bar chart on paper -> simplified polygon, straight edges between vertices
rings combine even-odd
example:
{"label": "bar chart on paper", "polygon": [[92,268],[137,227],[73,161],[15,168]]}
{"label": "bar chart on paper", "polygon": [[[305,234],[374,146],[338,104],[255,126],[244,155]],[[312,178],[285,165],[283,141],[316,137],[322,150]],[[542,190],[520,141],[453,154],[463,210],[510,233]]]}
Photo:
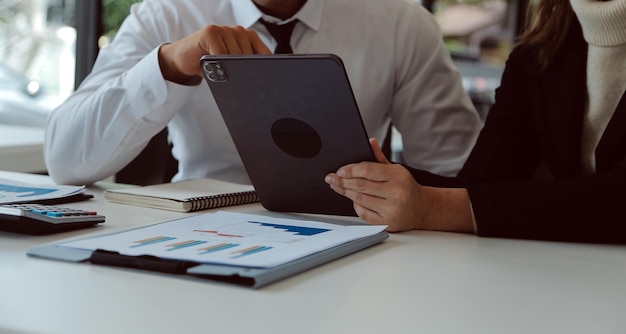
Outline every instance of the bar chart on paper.
{"label": "bar chart on paper", "polygon": [[71,242],[63,246],[92,250],[100,249],[117,252],[124,255],[137,256],[148,255],[168,259],[195,261],[199,263],[208,263],[238,265],[254,267],[270,267],[284,263],[372,233],[371,226],[340,226],[318,222],[293,220],[227,212],[217,212],[208,214],[193,216],[169,222],[109,235]]}
{"label": "bar chart on paper", "polygon": [[172,237],[159,236],[140,240],[134,241],[132,245],[128,246],[132,248],[139,247],[140,247],[152,244],[173,240],[176,238]]}
{"label": "bar chart on paper", "polygon": [[231,248],[239,246],[239,244],[229,243],[221,243],[219,244],[214,245],[207,247],[200,248],[197,250],[201,253],[198,254],[208,254],[227,250]]}
{"label": "bar chart on paper", "polygon": [[28,203],[43,200],[61,198],[83,193],[87,187],[83,186],[54,185],[41,185],[25,183],[0,178],[0,204],[13,203]]}
{"label": "bar chart on paper", "polygon": [[[181,250],[190,247],[203,246],[196,249],[198,255],[205,255],[214,254],[220,252],[228,252],[232,259],[240,258],[273,249],[273,246],[261,245],[246,245],[245,240],[253,237],[256,242],[261,241],[265,241],[269,243],[293,243],[305,240],[304,238],[331,231],[327,229],[290,225],[278,224],[253,221],[242,221],[219,226],[219,229],[194,229],[190,231],[204,237],[204,239],[200,240],[191,239],[185,240],[179,240],[179,237],[167,236],[156,236],[144,239],[133,241],[129,247],[132,248],[142,247],[159,244],[157,247],[162,247],[165,251],[169,252]],[[219,242],[223,239],[240,239],[244,243],[231,243]],[[204,244],[209,244],[209,246],[204,247]]]}
{"label": "bar chart on paper", "polygon": [[174,251],[185,248],[190,247],[192,247],[206,243],[208,241],[194,240],[187,240],[185,241],[179,242],[167,245],[166,246],[166,251]]}
{"label": "bar chart on paper", "polygon": [[[134,241],[133,241],[129,248],[134,248],[161,243],[165,251],[175,251],[190,247],[193,247],[209,243],[209,241],[203,240],[195,240],[191,239],[172,243],[166,243],[169,241],[176,240],[176,237],[157,236],[155,237]],[[201,255],[222,252],[227,252],[229,249],[241,246],[241,244],[233,243],[222,243],[224,242],[205,247],[197,248],[198,254]],[[238,258],[272,249],[274,247],[268,246],[253,245],[246,248],[240,249],[230,252],[232,258]],[[211,233],[215,236],[220,234]],[[227,237],[232,237],[232,235],[227,235]],[[205,231],[197,231],[200,232],[207,232]]]}

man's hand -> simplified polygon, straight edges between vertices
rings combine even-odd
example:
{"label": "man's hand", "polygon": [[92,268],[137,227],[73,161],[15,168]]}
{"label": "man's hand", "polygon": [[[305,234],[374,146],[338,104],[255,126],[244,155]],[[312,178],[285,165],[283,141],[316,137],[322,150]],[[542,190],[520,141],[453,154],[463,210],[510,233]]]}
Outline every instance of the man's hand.
{"label": "man's hand", "polygon": [[260,39],[255,31],[238,26],[229,27],[225,26],[210,25],[174,43],[163,45],[159,51],[159,60],[162,73],[166,80],[181,84],[198,84],[203,76],[198,62],[202,56],[208,54],[214,55],[225,54],[271,54],[271,52]]}

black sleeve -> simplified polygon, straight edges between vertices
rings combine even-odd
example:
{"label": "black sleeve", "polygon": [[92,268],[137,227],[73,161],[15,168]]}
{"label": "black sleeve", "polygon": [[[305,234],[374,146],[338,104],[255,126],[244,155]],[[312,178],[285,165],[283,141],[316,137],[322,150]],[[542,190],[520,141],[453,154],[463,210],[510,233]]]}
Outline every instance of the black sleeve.
{"label": "black sleeve", "polygon": [[466,187],[472,184],[507,182],[521,182],[529,179],[536,169],[539,163],[541,154],[531,115],[528,111],[530,107],[526,98],[527,94],[526,74],[525,67],[517,65],[517,59],[528,57],[528,52],[514,50],[507,62],[500,87],[496,91],[496,102],[489,112],[486,122],[469,157],[457,178],[449,178],[443,177],[419,170],[409,169],[415,178],[422,185],[446,187]]}
{"label": "black sleeve", "polygon": [[582,178],[544,182],[484,184],[469,186],[468,189],[478,227],[477,233],[482,236],[585,242],[612,243],[626,243],[626,193],[625,170],[616,169],[610,172]]}
{"label": "black sleeve", "polygon": [[531,180],[538,166],[544,152],[536,131],[538,125],[533,119],[527,89],[532,82],[527,70],[528,54],[522,50],[511,54],[504,72],[501,85],[496,94],[496,103],[490,111],[484,128],[469,158],[457,178],[444,178],[422,171],[410,170],[420,184],[447,187],[467,187],[477,223],[477,233],[481,236],[581,242],[626,243],[626,159],[623,158],[608,171],[591,176],[541,182]]}

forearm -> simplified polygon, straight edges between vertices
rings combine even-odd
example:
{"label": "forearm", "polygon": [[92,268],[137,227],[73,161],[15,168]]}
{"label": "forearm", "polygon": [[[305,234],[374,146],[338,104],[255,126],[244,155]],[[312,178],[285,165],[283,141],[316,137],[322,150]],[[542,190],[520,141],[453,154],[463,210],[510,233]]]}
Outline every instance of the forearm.
{"label": "forearm", "polygon": [[54,181],[59,183],[76,184],[92,183],[115,173],[133,159],[141,150],[154,134],[163,129],[192,93],[192,88],[180,88],[163,80],[160,74],[155,50],[136,64],[131,64],[106,62],[106,57],[99,68],[97,63],[94,71],[77,92],[55,111],[48,122],[45,143],[45,158],[48,170]]}
{"label": "forearm", "polygon": [[176,46],[172,44],[164,44],[159,49],[158,58],[162,75],[165,80],[183,85],[192,86],[200,84],[203,79],[198,74],[188,73],[184,73],[176,66],[174,59],[178,58]]}
{"label": "forearm", "polygon": [[624,224],[626,212],[623,208],[623,199],[626,192],[626,185],[623,167],[609,172],[579,178],[546,182],[506,183],[473,185],[468,188],[471,196],[477,223],[477,234],[482,236],[584,242],[605,242],[626,243],[626,235]]}
{"label": "forearm", "polygon": [[[50,118],[47,125],[44,146],[44,156],[48,172],[55,182],[61,184],[89,184],[114,174],[125,162],[133,158],[120,156],[116,153],[121,147],[119,138],[128,131],[127,124],[117,125],[116,120],[105,123],[98,121],[97,113],[102,111],[96,106],[99,104],[88,100],[97,100],[91,97],[83,99],[77,95],[59,107]],[[97,99],[101,101],[113,98],[104,93],[105,99]],[[130,150],[123,150],[127,154],[135,154]],[[112,133],[111,129],[115,129]]]}

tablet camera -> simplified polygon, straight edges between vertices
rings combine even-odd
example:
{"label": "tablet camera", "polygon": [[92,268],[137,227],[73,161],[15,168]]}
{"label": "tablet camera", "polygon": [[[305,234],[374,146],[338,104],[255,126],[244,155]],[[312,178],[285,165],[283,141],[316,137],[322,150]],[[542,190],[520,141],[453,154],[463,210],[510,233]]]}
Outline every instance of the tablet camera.
{"label": "tablet camera", "polygon": [[206,76],[210,81],[215,82],[224,82],[228,80],[227,74],[225,68],[221,63],[217,62],[213,62],[207,61],[209,62],[204,62],[203,66],[203,70]]}

